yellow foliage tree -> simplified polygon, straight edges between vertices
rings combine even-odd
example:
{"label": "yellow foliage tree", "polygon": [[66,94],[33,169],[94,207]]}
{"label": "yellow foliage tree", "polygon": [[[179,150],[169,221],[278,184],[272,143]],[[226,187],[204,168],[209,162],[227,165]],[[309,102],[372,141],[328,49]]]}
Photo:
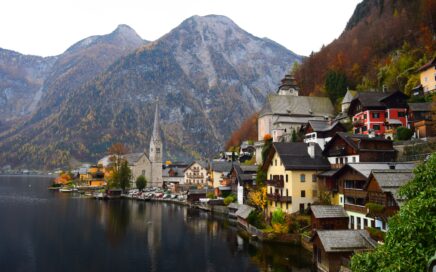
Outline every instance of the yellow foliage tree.
{"label": "yellow foliage tree", "polygon": [[248,195],[249,203],[254,206],[263,211],[266,207],[267,201],[266,192],[267,194],[267,188],[265,187],[263,187],[259,189],[251,192]]}

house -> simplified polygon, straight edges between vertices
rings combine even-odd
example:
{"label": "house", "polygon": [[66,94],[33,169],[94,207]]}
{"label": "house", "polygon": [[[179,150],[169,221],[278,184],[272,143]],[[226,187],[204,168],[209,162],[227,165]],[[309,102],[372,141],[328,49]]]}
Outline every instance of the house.
{"label": "house", "polygon": [[333,186],[337,188],[332,192],[334,204],[343,206],[349,217],[349,229],[363,229],[366,227],[375,227],[375,218],[368,215],[368,209],[366,205],[368,202],[368,192],[366,188],[371,172],[377,170],[411,170],[416,166],[412,163],[375,162],[371,163],[348,163],[336,171],[332,176],[335,182]]}
{"label": "house", "polygon": [[409,126],[415,130],[415,137],[420,139],[423,138],[433,137],[436,136],[436,120],[433,120],[433,113],[432,108],[435,105],[431,102],[427,102],[425,103],[409,103]]}
{"label": "house", "polygon": [[358,135],[341,132],[337,132],[325,146],[323,153],[328,159],[333,168],[340,168],[346,163],[369,162],[379,162],[377,161],[387,162],[394,161],[395,155],[395,151],[392,140],[390,140],[380,137],[371,137],[371,135]]}
{"label": "house", "polygon": [[330,169],[330,165],[327,159],[322,156],[320,147],[316,144],[312,143],[308,144],[299,142],[295,143],[273,143],[271,148],[261,169],[267,174],[267,195],[268,201],[267,210],[270,216],[278,207],[288,213],[302,212],[312,204],[316,200],[318,195],[317,174]]}
{"label": "house", "polygon": [[252,207],[247,205],[242,204],[244,205],[240,205],[238,209],[235,213],[235,215],[240,226],[245,227],[243,228],[248,229],[249,224],[248,222],[248,218],[251,212],[255,210],[256,209]]}
{"label": "house", "polygon": [[313,243],[313,256],[317,267],[317,271],[324,271],[337,272],[341,270],[341,266],[348,266],[351,257],[354,253],[359,252],[373,250],[377,245],[376,241],[373,240],[365,230],[318,230],[312,239]]}
{"label": "house", "polygon": [[258,166],[254,165],[247,165],[233,164],[232,171],[231,169],[230,175],[232,186],[232,190],[237,196],[237,200],[238,204],[246,204],[248,197],[248,193],[255,188],[255,185]]}
{"label": "house", "polygon": [[349,218],[343,207],[339,205],[311,205],[310,209],[311,213],[312,230],[337,230],[348,229],[349,222]]}
{"label": "house", "polygon": [[407,96],[399,91],[386,93],[384,92],[358,92],[351,102],[348,113],[352,117],[354,134],[368,134],[373,131],[376,135],[383,135],[387,138],[393,139],[395,133],[395,129],[400,126],[407,127],[408,123],[407,110],[408,112]]}
{"label": "house", "polygon": [[421,85],[425,94],[436,91],[436,57],[433,57],[429,62],[425,64],[416,71],[420,73],[420,79]]}
{"label": "house", "polygon": [[321,120],[334,117],[334,107],[328,97],[320,97],[298,96],[298,88],[292,75],[286,75],[281,85],[275,94],[268,95],[265,104],[259,113],[258,124],[258,139],[260,142],[267,133],[273,136],[273,142],[288,141],[291,139],[293,131],[298,132],[301,126],[307,123],[311,119],[316,119]]}
{"label": "house", "polygon": [[105,181],[105,176],[103,167],[100,165],[92,165],[88,170],[88,175],[89,179],[88,180],[89,186],[93,187],[97,187],[106,186],[107,184],[106,179]]}
{"label": "house", "polygon": [[163,171],[163,182],[165,186],[167,186],[171,184],[183,184],[185,179],[184,178],[184,166],[180,167],[176,165],[167,165]]}
{"label": "house", "polygon": [[328,143],[337,132],[346,132],[346,128],[338,121],[328,120],[309,120],[308,123],[303,126],[301,130],[305,136],[304,143],[311,143],[309,142],[317,143],[323,150],[326,143]]}
{"label": "house", "polygon": [[215,190],[215,194],[218,196],[225,196],[229,194],[232,190],[232,183],[229,175],[232,169],[234,164],[238,164],[237,162],[221,161],[212,161],[210,170],[211,176],[210,175],[212,186]]}
{"label": "house", "polygon": [[396,213],[404,203],[404,199],[399,196],[398,192],[400,187],[404,185],[411,180],[414,176],[412,169],[385,169],[381,170],[372,170],[369,180],[365,186],[365,190],[368,192],[367,199],[367,206],[369,210],[368,217],[374,218],[376,228],[380,228],[382,230],[387,230],[387,219]]}
{"label": "house", "polygon": [[200,198],[206,198],[207,190],[205,189],[189,189],[187,195],[187,200],[190,204],[191,203],[199,202]]}
{"label": "house", "polygon": [[206,186],[208,185],[208,171],[209,169],[208,162],[204,161],[194,161],[184,169],[184,183],[187,184]]}

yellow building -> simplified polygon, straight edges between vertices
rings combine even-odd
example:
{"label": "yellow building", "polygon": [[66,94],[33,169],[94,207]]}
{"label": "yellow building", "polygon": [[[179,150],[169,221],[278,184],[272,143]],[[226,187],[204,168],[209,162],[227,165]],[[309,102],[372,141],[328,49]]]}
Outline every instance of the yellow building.
{"label": "yellow building", "polygon": [[424,93],[425,94],[429,92],[435,92],[436,90],[436,57],[434,57],[431,61],[427,63],[418,69],[418,72],[420,72],[420,80]]}
{"label": "yellow building", "polygon": [[315,142],[308,145],[304,143],[273,143],[272,147],[262,167],[267,174],[267,195],[268,201],[267,210],[269,217],[277,207],[288,213],[300,212],[308,208],[313,202],[317,200],[318,192],[318,187],[316,175],[331,168],[327,159],[322,156],[320,147]]}

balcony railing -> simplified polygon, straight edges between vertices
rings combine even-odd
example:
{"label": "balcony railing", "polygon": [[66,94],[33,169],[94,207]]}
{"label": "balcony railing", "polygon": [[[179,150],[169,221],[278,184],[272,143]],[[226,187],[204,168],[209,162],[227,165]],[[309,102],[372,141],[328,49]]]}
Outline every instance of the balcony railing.
{"label": "balcony railing", "polygon": [[284,181],[283,179],[281,180],[266,180],[266,184],[272,186],[280,188],[283,188],[284,186]]}
{"label": "balcony railing", "polygon": [[368,209],[364,206],[357,205],[351,204],[344,204],[344,209],[347,211],[355,212],[367,215]]}
{"label": "balcony railing", "polygon": [[267,194],[267,199],[271,201],[283,202],[288,203],[292,203],[292,197],[290,196],[282,196],[279,194]]}
{"label": "balcony railing", "polygon": [[347,196],[355,198],[366,198],[367,196],[367,191],[361,189],[355,188],[344,188],[344,196],[347,197]]}

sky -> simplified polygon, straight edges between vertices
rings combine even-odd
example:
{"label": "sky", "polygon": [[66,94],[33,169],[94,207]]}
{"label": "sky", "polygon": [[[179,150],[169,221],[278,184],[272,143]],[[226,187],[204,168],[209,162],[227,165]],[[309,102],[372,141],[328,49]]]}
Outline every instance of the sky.
{"label": "sky", "polygon": [[89,36],[106,34],[111,32],[120,24],[126,24],[133,28],[144,40],[154,41],[176,27],[184,20],[194,15],[202,15],[215,14],[227,16],[243,29],[258,37],[266,37],[275,41],[298,54],[305,55],[315,52],[338,37],[344,29],[356,6],[362,0],[200,0],[124,0],[120,1],[114,0],[6,0],[2,2],[0,13],[0,47],[26,54],[49,56],[60,54],[73,44]]}

